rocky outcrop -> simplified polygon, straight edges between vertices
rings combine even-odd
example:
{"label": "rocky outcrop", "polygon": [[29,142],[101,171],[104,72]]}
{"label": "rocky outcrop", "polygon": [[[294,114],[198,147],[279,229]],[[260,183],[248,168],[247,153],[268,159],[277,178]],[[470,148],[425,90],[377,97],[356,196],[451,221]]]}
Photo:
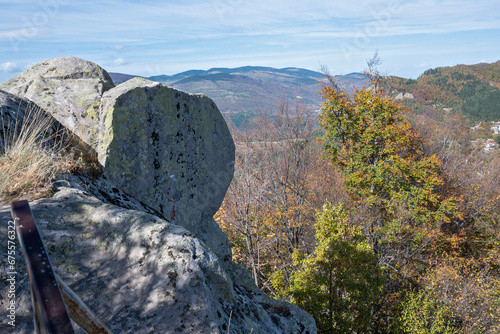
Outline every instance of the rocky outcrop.
{"label": "rocky outcrop", "polygon": [[228,240],[212,218],[220,206],[234,174],[234,142],[223,118],[213,101],[203,95],[194,95],[179,91],[161,84],[140,78],[134,78],[110,90],[103,95],[100,118],[98,156],[106,177],[119,188],[160,212],[168,220],[185,227],[199,237],[222,258],[229,259],[231,255]]}
{"label": "rocky outcrop", "polygon": [[14,138],[18,136],[21,130],[20,122],[24,119],[25,113],[29,108],[29,101],[0,90],[0,155],[4,152],[5,145],[9,138]]}
{"label": "rocky outcrop", "polygon": [[30,100],[47,111],[72,132],[77,135],[88,144],[92,145],[92,138],[96,138],[100,100],[103,93],[115,85],[105,70],[96,64],[85,60],[73,57],[61,57],[44,61],[26,70],[0,85],[0,89]]}
{"label": "rocky outcrop", "polygon": [[[90,180],[85,184],[73,179],[56,182],[57,190],[53,197],[35,201],[30,204],[55,271],[114,333],[228,333],[270,333],[315,333],[314,319],[297,307],[272,299],[254,286],[248,274],[236,265],[227,263],[224,267],[217,256],[207,248],[189,231],[145,212],[122,208],[102,201],[86,191]],[[23,259],[18,255],[16,265],[18,284],[16,290],[17,312],[15,333],[31,333],[33,329],[28,282]],[[0,212],[0,245],[7,245],[7,222],[11,220],[9,210],[4,207]],[[1,266],[0,292],[2,301],[7,301],[8,284],[5,275],[7,257],[3,256]]]}
{"label": "rocky outcrop", "polygon": [[115,87],[106,71],[95,64],[75,57],[62,57],[48,60],[36,65],[4,83],[0,84],[0,88],[34,101],[63,124],[75,135],[89,145],[87,149],[98,152],[99,161],[103,167],[104,175],[118,188],[159,212],[165,219],[185,227],[200,238],[223,259],[230,259],[231,253],[228,240],[213,219],[225,195],[234,171],[234,143],[223,117],[214,103],[207,96],[190,94],[141,78],[135,78]]}
{"label": "rocky outcrop", "polygon": [[[234,171],[234,143],[222,116],[212,100],[205,96],[188,94],[158,83],[138,78],[114,87],[106,72],[97,65],[77,58],[63,57],[43,62],[0,85],[4,89],[35,102],[67,127],[68,131],[80,136],[96,153],[104,174],[94,181],[80,176],[67,176],[56,184],[57,190],[53,196],[32,202],[31,206],[54,267],[58,274],[115,333],[228,333],[275,333],[316,333],[313,317],[299,308],[270,298],[256,287],[248,273],[231,261],[231,251],[228,240],[213,218],[225,195]],[[29,287],[24,262],[17,247],[17,324],[15,333],[32,333]],[[16,113],[6,112],[2,118],[22,117],[29,102],[0,92],[0,101],[9,111],[17,102],[22,110]],[[0,245],[7,245],[7,222],[10,218],[9,210],[4,208],[0,210]],[[0,293],[3,303],[8,292],[5,261],[9,259],[5,255],[0,261]]]}
{"label": "rocky outcrop", "polygon": [[415,99],[414,98],[413,94],[409,93],[400,93],[393,98],[396,100],[411,99]]}

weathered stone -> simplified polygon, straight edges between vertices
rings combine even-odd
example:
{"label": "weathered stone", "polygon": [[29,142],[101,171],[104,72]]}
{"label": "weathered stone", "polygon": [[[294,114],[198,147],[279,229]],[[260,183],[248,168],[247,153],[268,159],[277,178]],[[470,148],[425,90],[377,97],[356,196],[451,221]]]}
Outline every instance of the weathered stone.
{"label": "weathered stone", "polygon": [[[163,85],[142,79],[134,79],[115,88],[106,72],[96,65],[77,58],[66,57],[49,60],[39,64],[1,85],[4,89],[34,101],[52,114],[97,151],[99,160],[104,168],[104,177],[92,181],[78,176],[68,176],[66,180],[57,183],[59,189],[53,197],[33,201],[31,205],[56,271],[97,315],[116,333],[250,333],[316,333],[315,324],[311,316],[299,308],[270,298],[255,286],[249,273],[231,261],[231,252],[228,240],[212,218],[224,197],[234,171],[234,144],[223,118],[214,103],[205,96],[187,94]],[[28,280],[20,249],[16,247],[16,326],[13,333],[31,333],[33,329]],[[6,255],[0,261],[0,305],[8,300]],[[0,94],[0,104],[4,95],[7,107],[2,119],[26,116],[10,112],[16,100],[25,111],[29,101]],[[9,209],[0,207],[0,245],[7,245]]]}
{"label": "weathered stone", "polygon": [[93,139],[97,136],[98,115],[100,100],[103,93],[114,86],[111,78],[100,66],[88,61],[73,57],[61,57],[44,61],[26,70],[0,85],[0,89],[4,90],[15,95],[29,99],[50,113],[61,123],[91,146]]}
{"label": "weathered stone", "polygon": [[108,74],[96,64],[73,57],[62,57],[48,60],[38,64],[0,85],[5,90],[32,100],[49,112],[72,132],[89,144],[84,150],[98,150],[100,162],[108,179],[119,189],[145,203],[169,220],[185,227],[197,235],[223,259],[229,259],[231,254],[228,240],[214,221],[213,216],[220,206],[233,174],[234,154],[234,144],[223,118],[214,103],[205,96],[188,94],[145,79],[133,79],[115,88]]}
{"label": "weathered stone", "polygon": [[66,174],[62,176],[67,186],[76,189],[83,191],[90,194],[105,203],[112,204],[123,208],[141,211],[155,215],[159,217],[162,217],[161,213],[146,205],[146,204],[127,194],[110,182],[105,178],[100,177],[92,180],[86,177],[78,175],[72,175]]}
{"label": "weathered stone", "polygon": [[404,99],[404,94],[402,93],[397,94],[394,98],[396,100],[400,100]]}
{"label": "weathered stone", "polygon": [[140,78],[134,78],[106,92],[102,97],[99,135],[98,158],[104,169],[105,176],[119,188],[158,211],[168,220],[186,228],[202,240],[223,259],[229,260],[231,256],[228,240],[212,218],[220,206],[233,176],[234,168],[234,142],[223,118],[213,101],[203,95],[194,95],[179,91],[161,84]]}
{"label": "weathered stone", "polygon": [[[307,313],[295,306],[270,298],[254,286],[248,274],[238,266],[230,263],[223,266],[216,255],[209,250],[185,229],[149,214],[104,203],[84,190],[86,185],[73,188],[65,181],[56,183],[59,189],[52,198],[37,200],[30,204],[53,267],[56,272],[82,300],[115,333],[267,333],[316,333],[314,320]],[[9,333],[33,333],[33,324],[28,276],[20,248],[16,248],[16,327],[9,329]],[[9,284],[7,280],[7,255],[0,258],[0,300],[4,310],[8,301]],[[10,213],[6,206],[0,209],[0,245],[7,245],[7,229]]]}

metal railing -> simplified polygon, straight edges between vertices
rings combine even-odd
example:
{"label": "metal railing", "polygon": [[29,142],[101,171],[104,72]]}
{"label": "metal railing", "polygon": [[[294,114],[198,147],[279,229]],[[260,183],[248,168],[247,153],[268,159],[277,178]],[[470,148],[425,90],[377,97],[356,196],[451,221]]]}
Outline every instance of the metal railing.
{"label": "metal railing", "polygon": [[112,333],[106,326],[54,272],[50,263],[49,258],[38,230],[28,202],[24,200],[11,203],[11,211],[21,248],[25,259],[30,282],[34,314],[35,331],[39,334],[70,334],[74,332],[69,316],[85,331],[92,334],[103,333],[107,334]]}

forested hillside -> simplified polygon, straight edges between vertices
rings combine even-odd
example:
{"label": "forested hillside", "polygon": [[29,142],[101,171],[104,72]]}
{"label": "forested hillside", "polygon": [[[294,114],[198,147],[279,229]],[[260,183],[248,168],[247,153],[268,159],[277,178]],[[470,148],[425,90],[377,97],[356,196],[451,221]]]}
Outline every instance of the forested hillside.
{"label": "forested hillside", "polygon": [[473,122],[486,121],[500,121],[500,62],[490,64],[462,65],[430,69],[426,71],[416,80],[393,77],[387,77],[384,84],[394,96],[399,93],[410,93],[414,96],[414,100],[405,100],[405,104],[417,110],[425,106],[429,106],[439,109],[450,108],[461,113]]}
{"label": "forested hillside", "polygon": [[[350,94],[341,90],[333,77],[320,91],[324,101],[320,118],[321,127],[317,128],[312,113],[298,104],[281,103],[272,117],[261,115],[250,130],[233,132],[237,149],[235,176],[216,219],[231,241],[234,259],[250,270],[256,283],[272,296],[289,300],[304,308],[315,317],[319,333],[499,333],[500,328],[500,156],[497,151],[487,153],[470,142],[474,136],[467,117],[457,111],[473,97],[467,90],[496,92],[485,80],[497,80],[488,67],[479,66],[472,72],[444,69],[431,70],[416,81],[390,78],[391,88],[372,71],[373,87]],[[397,92],[415,93],[415,99],[393,100]],[[403,104],[416,100],[425,102],[412,113]],[[431,106],[454,107],[445,111]],[[445,88],[442,94],[434,88],[438,85]]]}

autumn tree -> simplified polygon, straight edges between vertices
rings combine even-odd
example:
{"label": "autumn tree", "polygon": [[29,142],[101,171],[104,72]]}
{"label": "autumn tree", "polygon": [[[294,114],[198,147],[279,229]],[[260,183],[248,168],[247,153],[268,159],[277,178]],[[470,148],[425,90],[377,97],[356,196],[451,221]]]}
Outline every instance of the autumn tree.
{"label": "autumn tree", "polygon": [[233,258],[250,270],[257,285],[270,294],[275,293],[271,283],[272,273],[281,272],[283,277],[287,282],[292,269],[292,255],[295,249],[299,249],[308,254],[314,250],[314,226],[316,210],[320,209],[326,200],[334,200],[335,194],[339,195],[339,175],[332,167],[331,163],[321,158],[321,147],[317,141],[315,122],[311,112],[299,105],[290,106],[287,100],[283,99],[273,114],[262,113],[255,121],[254,126],[236,137],[236,158],[235,175],[216,219],[229,238],[233,248]]}
{"label": "autumn tree", "polygon": [[384,94],[375,81],[371,89],[356,90],[351,97],[339,88],[331,76],[329,85],[325,85],[322,90],[324,101],[321,123],[326,131],[323,141],[327,157],[340,167],[344,175],[346,189],[354,200],[366,204],[365,232],[369,237],[376,253],[379,257],[379,264],[391,268],[400,275],[408,276],[410,265],[417,265],[425,249],[440,232],[440,225],[456,215],[456,198],[444,197],[439,191],[444,182],[440,174],[440,160],[435,156],[422,156],[422,138],[405,118],[406,110]]}
{"label": "autumn tree", "polygon": [[399,320],[400,324],[399,329],[402,333],[415,334],[459,334],[458,330],[454,325],[454,319],[452,311],[447,306],[443,305],[431,295],[423,291],[409,291],[403,304],[403,308]]}
{"label": "autumn tree", "polygon": [[289,288],[285,288],[295,303],[310,313],[315,318],[319,333],[369,333],[373,328],[373,324],[375,305],[381,293],[384,280],[381,269],[377,264],[377,257],[362,231],[361,227],[349,223],[350,213],[343,205],[336,206],[326,205],[319,214],[315,226],[317,244],[314,253],[305,257],[298,252],[294,255],[294,263],[300,268],[291,275],[291,283]]}
{"label": "autumn tree", "polygon": [[418,291],[409,292],[405,298],[400,316],[400,331],[406,333],[498,333],[500,329],[500,306],[498,290],[498,279],[491,273],[477,268],[474,259],[461,260],[453,259],[444,259],[439,265],[420,277]]}
{"label": "autumn tree", "polygon": [[486,155],[470,145],[469,127],[456,114],[431,111],[411,117],[407,110],[389,98],[377,82],[380,77],[374,75],[375,83],[370,88],[356,91],[350,96],[338,88],[333,79],[321,90],[325,100],[321,122],[326,131],[323,141],[327,156],[341,169],[345,180],[344,186],[362,219],[350,224],[361,224],[378,257],[380,265],[386,267],[386,290],[381,307],[381,315],[387,323],[386,332],[395,325],[397,314],[404,325],[397,332],[473,333],[498,331],[498,288],[500,283],[499,246],[500,171],[496,154]]}

